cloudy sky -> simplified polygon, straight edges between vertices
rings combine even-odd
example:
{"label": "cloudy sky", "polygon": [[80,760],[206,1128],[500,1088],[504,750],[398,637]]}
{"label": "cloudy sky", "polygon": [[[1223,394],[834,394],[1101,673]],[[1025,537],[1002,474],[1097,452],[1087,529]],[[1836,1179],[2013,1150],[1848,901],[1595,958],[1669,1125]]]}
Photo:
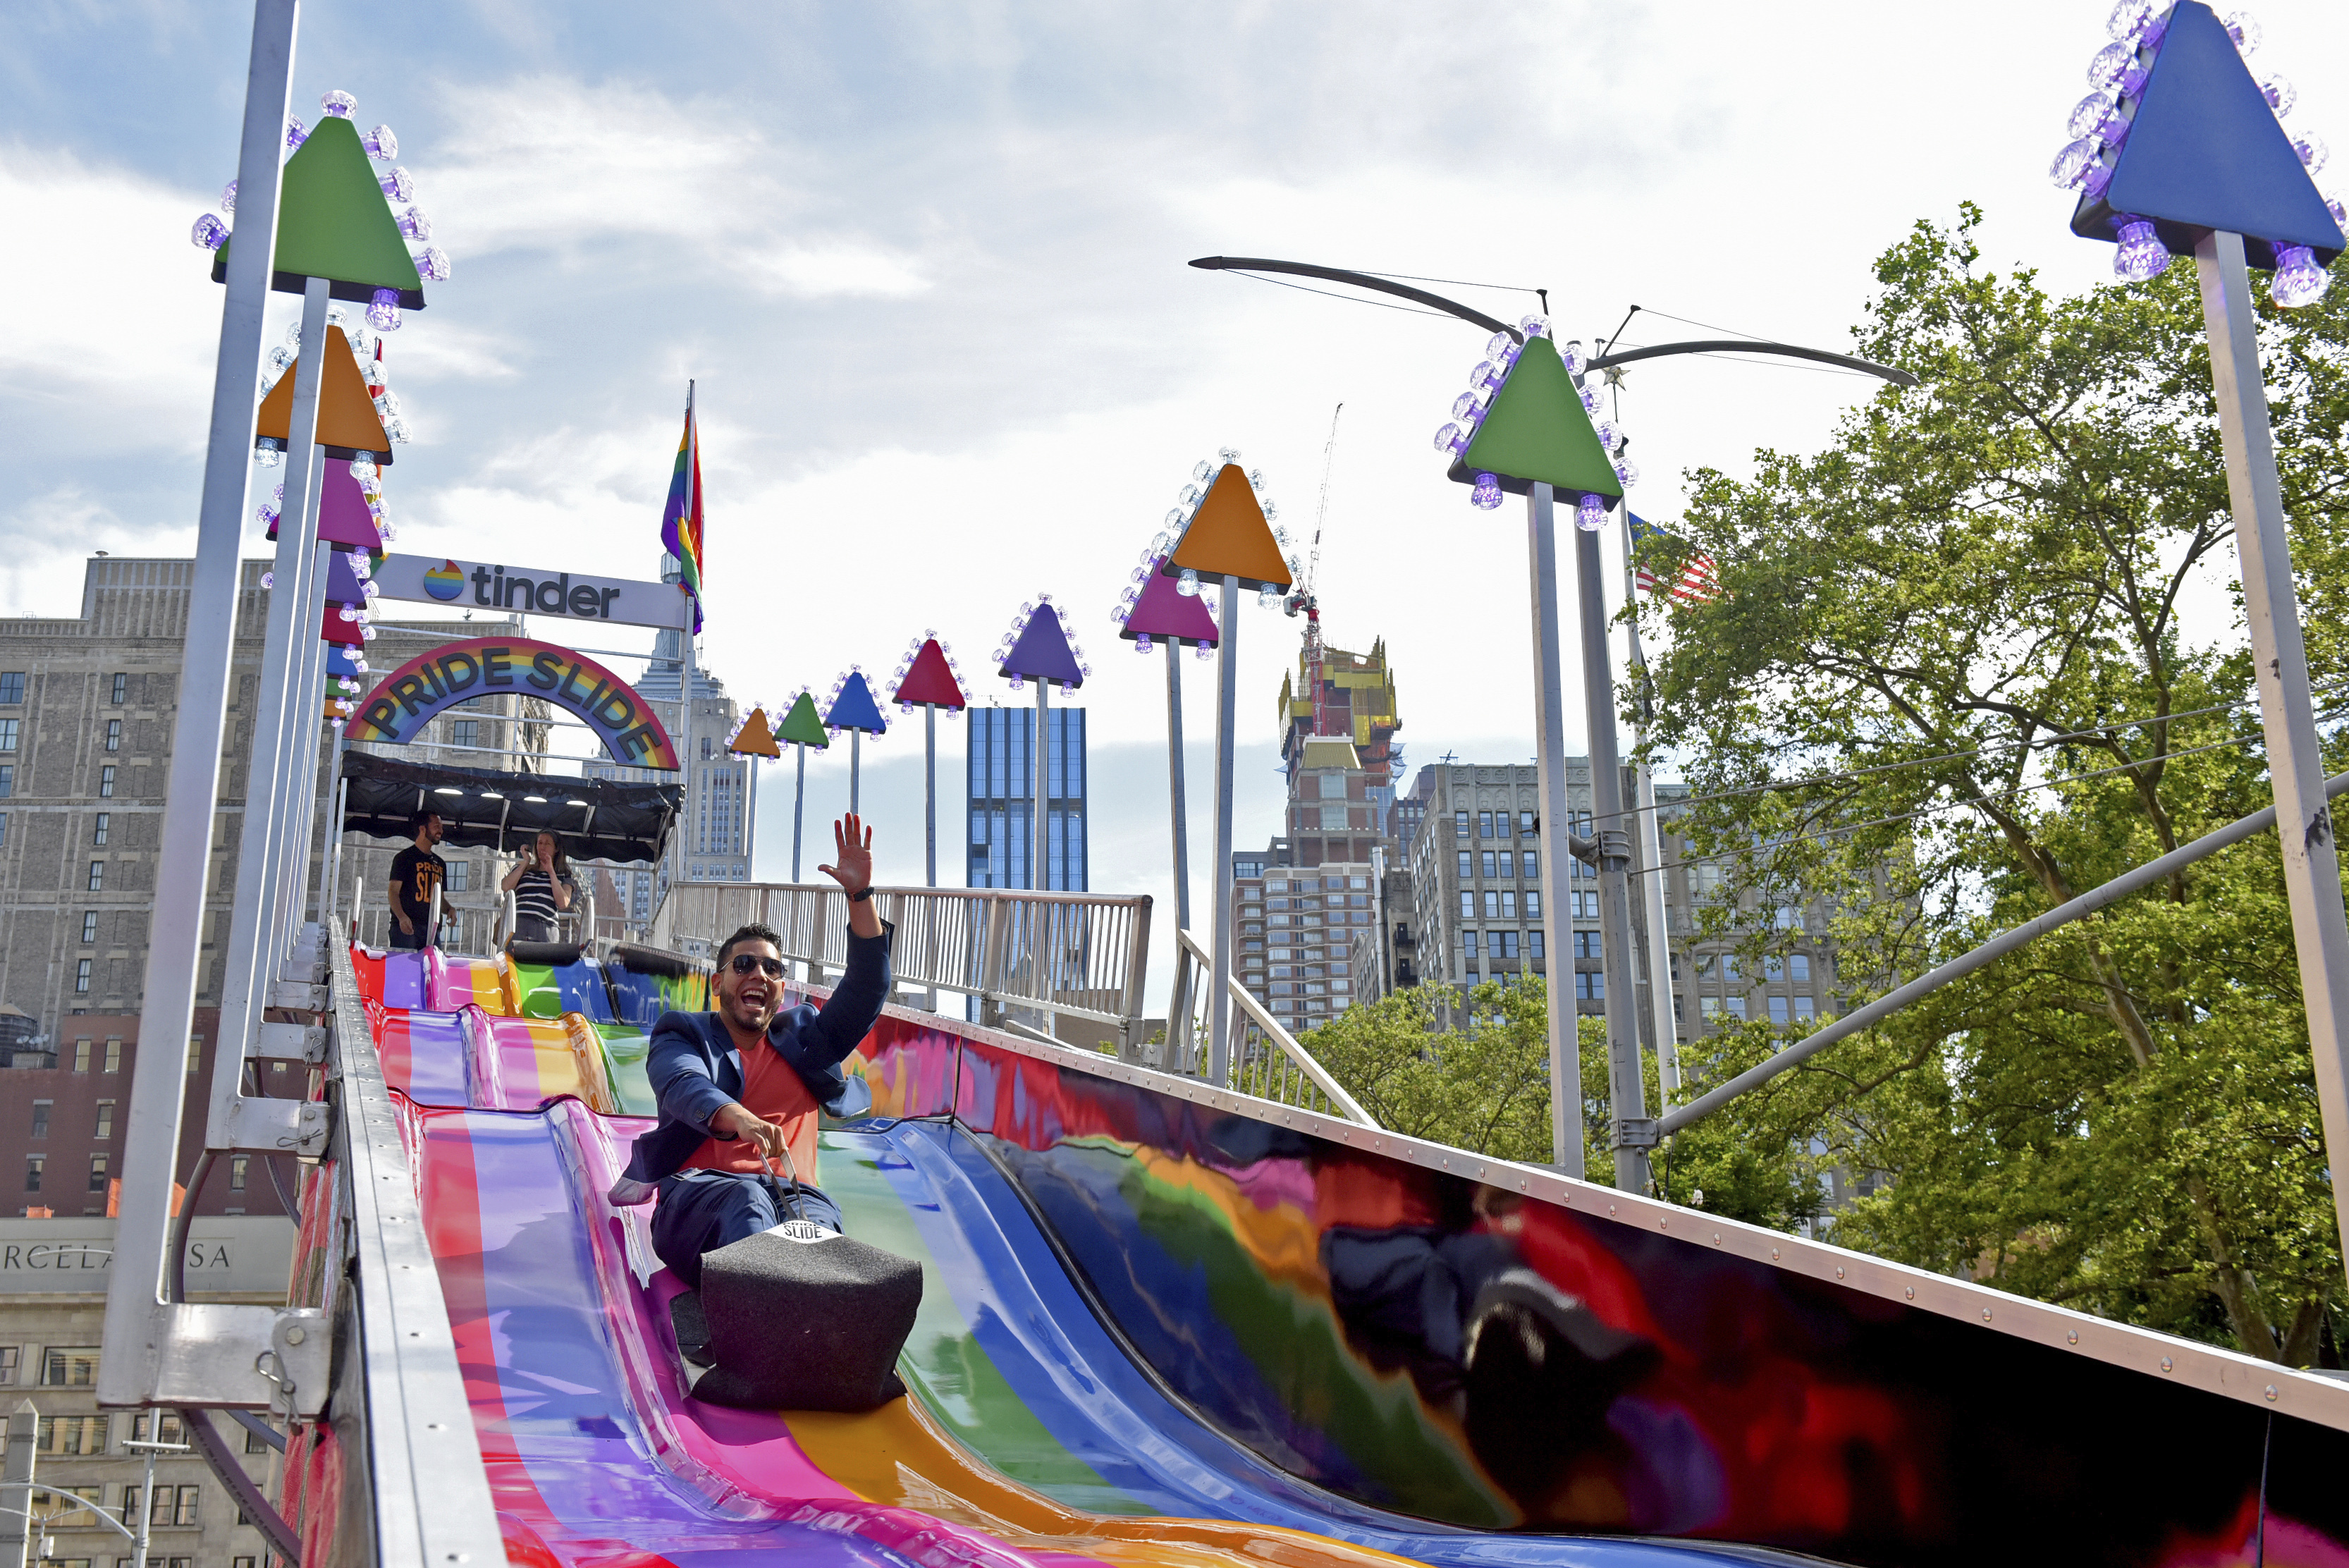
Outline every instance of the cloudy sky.
{"label": "cloudy sky", "polygon": [[[388,484],[403,548],[619,576],[648,576],[688,378],[699,382],[712,573],[704,659],[741,696],[823,688],[852,660],[882,670],[926,627],[976,656],[1039,591],[1070,602],[1092,663],[1096,888],[1165,892],[1163,675],[1116,641],[1107,610],[1195,461],[1226,444],[1264,471],[1288,525],[1324,528],[1318,586],[1336,645],[1386,643],[1397,668],[1409,759],[1525,760],[1532,750],[1523,509],[1475,512],[1428,444],[1483,341],[1464,324],[1185,268],[1203,254],[1268,255],[1454,281],[1439,288],[1514,319],[1547,287],[1562,337],[1603,337],[1638,304],[1628,344],[1736,332],[1844,349],[1870,288],[1870,261],[1914,222],[1982,202],[1986,256],[2073,291],[2107,275],[2110,249],[2072,239],[2044,171],[2103,31],[2105,0],[1922,5],[1278,4],[597,4],[584,0],[429,0],[388,7],[315,0],[304,9],[294,101],[306,119],[328,88],[355,93],[361,125],[389,121],[455,271],[387,351],[414,434]],[[15,0],[0,45],[0,209],[11,217],[0,329],[0,613],[51,613],[78,598],[85,555],[190,551],[221,296],[186,231],[233,172],[251,17],[238,4]],[[1645,516],[1675,516],[1686,469],[1745,469],[1755,448],[1815,449],[1871,382],[1818,369],[1694,358],[1634,370],[1622,398]],[[1248,607],[1241,621],[1239,842],[1260,844],[1278,821],[1274,698],[1301,624]],[[2297,124],[2349,136],[2337,63],[2349,58],[2349,9],[2312,0],[2267,0],[2262,62],[2299,82]],[[871,749],[867,779],[891,877],[919,877],[918,728]],[[761,875],[787,872],[790,774],[773,773],[763,791]],[[845,800],[844,756],[811,770],[810,820]],[[961,728],[941,726],[947,834],[960,805]],[[1211,732],[1210,682],[1195,678],[1189,724]],[[1325,504],[1322,450],[1342,401]]]}

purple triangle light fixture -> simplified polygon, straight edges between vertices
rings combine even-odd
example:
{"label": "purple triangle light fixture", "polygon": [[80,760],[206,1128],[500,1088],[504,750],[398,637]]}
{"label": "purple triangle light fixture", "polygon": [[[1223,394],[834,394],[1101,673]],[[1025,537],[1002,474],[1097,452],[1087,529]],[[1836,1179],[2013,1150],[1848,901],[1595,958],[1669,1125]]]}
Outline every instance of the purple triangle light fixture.
{"label": "purple triangle light fixture", "polygon": [[1092,672],[1078,644],[1065,624],[1050,594],[1040,594],[1035,600],[1024,603],[994,653],[999,674],[1018,691],[1030,679],[1070,691],[1080,688]]}

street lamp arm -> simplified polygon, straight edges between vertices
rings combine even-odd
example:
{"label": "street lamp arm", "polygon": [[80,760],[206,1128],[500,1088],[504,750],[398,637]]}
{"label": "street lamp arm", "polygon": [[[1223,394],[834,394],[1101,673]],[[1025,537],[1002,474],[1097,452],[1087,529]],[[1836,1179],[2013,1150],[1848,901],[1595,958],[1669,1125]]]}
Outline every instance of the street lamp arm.
{"label": "street lamp arm", "polygon": [[48,1523],[47,1516],[37,1520],[29,1512],[30,1490],[47,1489],[54,1502],[69,1502],[93,1514],[97,1521],[136,1544],[138,1536],[98,1505],[69,1491],[63,1490],[55,1483],[35,1480],[1,1483],[7,1491],[25,1490],[28,1506],[26,1510],[0,1509],[1,1512],[26,1518],[29,1524],[35,1522]]}
{"label": "street lamp arm", "polygon": [[1488,332],[1506,332],[1521,342],[1524,335],[1518,328],[1467,306],[1433,294],[1363,273],[1299,263],[1257,258],[1211,256],[1194,259],[1188,265],[1198,269],[1278,273],[1318,278],[1411,300],[1482,327]]}
{"label": "street lamp arm", "polygon": [[1880,378],[1897,386],[1916,386],[1918,378],[1909,371],[1833,352],[1774,342],[1745,339],[1726,339],[1669,343],[1597,356],[1588,360],[1592,369],[1603,369],[1640,360],[1683,355],[1730,352],[1766,354],[1804,359],[1847,368]]}

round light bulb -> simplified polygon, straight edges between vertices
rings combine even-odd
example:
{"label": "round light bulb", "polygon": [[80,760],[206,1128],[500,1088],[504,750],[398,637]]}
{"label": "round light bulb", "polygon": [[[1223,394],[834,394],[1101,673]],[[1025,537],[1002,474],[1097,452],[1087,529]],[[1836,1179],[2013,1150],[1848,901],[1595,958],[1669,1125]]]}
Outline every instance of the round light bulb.
{"label": "round light bulb", "polygon": [[1479,472],[1475,476],[1470,498],[1473,505],[1484,510],[1494,510],[1501,504],[1503,493],[1494,474],[1490,472]]}
{"label": "round light bulb", "polygon": [[2092,136],[2112,113],[2116,102],[2116,95],[2108,89],[2091,92],[2075,104],[2067,120],[2066,130],[2069,137],[2075,140]]}
{"label": "round light bulb", "polygon": [[2280,119],[2288,115],[2296,102],[2296,89],[2289,79],[2279,74],[2271,74],[2260,83],[2260,91],[2276,116]]}
{"label": "round light bulb", "polygon": [[1184,568],[1178,576],[1176,588],[1178,595],[1187,597],[1196,597],[1200,592],[1200,579],[1197,571],[1192,568]]}
{"label": "round light bulb", "polygon": [[2250,55],[2260,47],[2263,35],[2263,30],[2254,16],[2247,11],[2238,11],[2228,16],[2222,26],[2241,54]]}
{"label": "round light bulb", "polygon": [[2083,137],[2068,143],[2058,151],[2049,168],[2049,182],[2058,189],[2069,189],[2076,186],[2098,152],[2098,143],[2091,138]]}
{"label": "round light bulb", "polygon": [[388,287],[375,289],[367,313],[369,323],[379,331],[388,333],[398,330],[402,322],[398,291]]}
{"label": "round light bulb", "polygon": [[1598,495],[1587,493],[1580,498],[1577,507],[1576,521],[1578,527],[1586,532],[1596,532],[1603,528],[1606,521],[1606,512],[1603,501]]}
{"label": "round light bulb", "polygon": [[2271,298],[2281,307],[2294,308],[2313,304],[2325,293],[2330,282],[2328,272],[2315,262],[2311,247],[2301,245],[2279,246],[2276,254],[2277,265],[2271,290]]}
{"label": "round light bulb", "polygon": [[226,224],[215,214],[207,213],[201,215],[191,227],[191,241],[196,247],[216,252],[229,238],[231,233]]}
{"label": "round light bulb", "polygon": [[348,119],[356,108],[357,99],[347,91],[337,89],[323,94],[320,102],[326,115],[336,118]]}
{"label": "round light bulb", "polygon": [[2157,234],[2155,226],[2150,221],[2131,217],[2122,223],[2115,262],[2115,274],[2125,281],[2143,282],[2159,275],[2169,265],[2170,254]]}

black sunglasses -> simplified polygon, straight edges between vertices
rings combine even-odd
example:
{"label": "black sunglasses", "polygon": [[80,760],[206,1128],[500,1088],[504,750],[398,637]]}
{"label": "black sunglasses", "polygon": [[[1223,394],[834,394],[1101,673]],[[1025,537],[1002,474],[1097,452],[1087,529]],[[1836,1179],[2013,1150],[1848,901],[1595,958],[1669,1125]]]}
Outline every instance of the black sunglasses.
{"label": "black sunglasses", "polygon": [[736,974],[747,976],[761,969],[771,978],[781,978],[785,971],[781,961],[747,953],[737,953],[730,959],[730,967]]}

